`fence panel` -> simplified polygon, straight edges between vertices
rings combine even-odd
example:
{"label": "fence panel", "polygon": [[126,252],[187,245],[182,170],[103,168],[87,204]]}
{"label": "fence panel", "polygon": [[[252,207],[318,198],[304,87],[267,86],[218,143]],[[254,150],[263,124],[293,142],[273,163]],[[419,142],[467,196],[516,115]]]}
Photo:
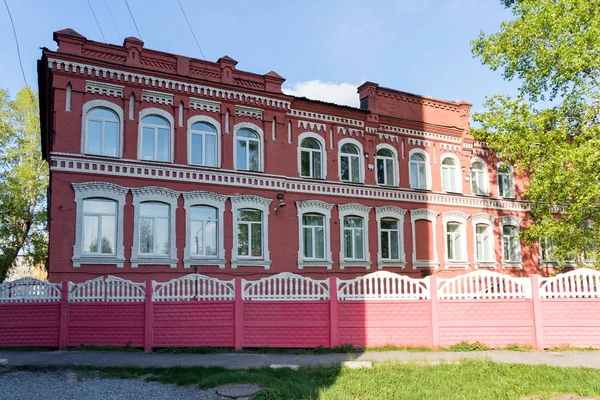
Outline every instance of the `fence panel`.
{"label": "fence panel", "polygon": [[549,278],[540,278],[540,298],[600,298],[600,271],[596,271],[589,269],[581,268]]}
{"label": "fence panel", "polygon": [[242,286],[243,290],[242,295],[242,300],[270,300],[274,301],[289,300],[293,301],[306,300],[329,300],[330,296],[330,289],[329,280],[316,280],[296,274],[286,272],[264,278],[257,281],[252,281],[242,280]]}
{"label": "fence panel", "polygon": [[112,302],[143,302],[145,298],[145,287],[144,283],[138,283],[112,276],[105,277],[100,277],[80,283],[76,284],[69,282],[69,302],[103,301]]}
{"label": "fence panel", "polygon": [[32,278],[26,277],[14,281],[1,283],[0,286],[0,303],[23,302],[56,302],[60,301],[61,293],[60,288],[60,284],[43,281]]}
{"label": "fence panel", "polygon": [[234,284],[234,280],[225,281],[199,274],[192,274],[173,279],[167,282],[157,282],[153,281],[153,290],[152,301],[165,301],[218,300],[234,300],[235,295]]}
{"label": "fence panel", "polygon": [[438,288],[438,299],[443,300],[508,299],[531,298],[531,282],[530,278],[516,278],[495,272],[480,270],[448,279],[438,278],[437,282]]}
{"label": "fence panel", "polygon": [[337,292],[339,300],[422,300],[430,298],[429,279],[416,279],[385,271],[380,271],[348,280],[337,279]]}

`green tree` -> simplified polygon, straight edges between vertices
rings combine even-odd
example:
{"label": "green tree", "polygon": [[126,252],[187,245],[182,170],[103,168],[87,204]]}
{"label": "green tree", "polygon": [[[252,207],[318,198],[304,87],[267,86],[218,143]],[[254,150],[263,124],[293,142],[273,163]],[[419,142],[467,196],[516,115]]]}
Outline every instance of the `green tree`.
{"label": "green tree", "polygon": [[506,80],[518,79],[520,92],[514,97],[496,94],[486,98],[483,112],[474,114],[474,119],[480,126],[472,131],[476,138],[487,141],[491,147],[530,179],[525,195],[531,203],[532,226],[523,232],[523,238],[531,242],[553,237],[558,261],[566,261],[578,254],[578,261],[594,259],[589,253],[596,253],[600,237],[600,134],[599,119],[600,104],[598,85],[600,81],[600,0],[500,0],[513,13],[514,19],[502,23],[498,32],[489,34],[483,32],[472,43],[473,54],[492,69],[501,71]]}
{"label": "green tree", "polygon": [[40,127],[37,95],[27,88],[23,88],[14,99],[10,98],[8,91],[0,89],[0,282],[4,281],[18,254],[24,254],[33,265],[45,264],[47,257],[46,191],[48,182],[47,164],[42,158],[40,146]]}

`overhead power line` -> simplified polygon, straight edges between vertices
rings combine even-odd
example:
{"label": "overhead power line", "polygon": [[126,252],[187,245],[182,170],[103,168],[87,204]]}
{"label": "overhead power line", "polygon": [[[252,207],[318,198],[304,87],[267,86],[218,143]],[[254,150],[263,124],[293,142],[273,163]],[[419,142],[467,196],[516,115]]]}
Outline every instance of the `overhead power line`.
{"label": "overhead power line", "polygon": [[177,0],[177,2],[183,14],[187,24],[191,32],[197,46],[204,60],[206,59],[203,53],[195,34],[192,28],[185,12],[181,4],[180,0]]}
{"label": "overhead power line", "polygon": [[107,43],[105,36],[100,25],[93,8],[91,4],[90,0],[87,0],[87,2],[91,11],[98,28],[102,36],[104,42]]}
{"label": "overhead power line", "polygon": [[135,27],[138,35],[139,40],[143,40],[139,30],[137,24],[133,15],[130,7],[127,0],[125,0],[125,3]]}
{"label": "overhead power line", "polygon": [[104,2],[110,17],[114,27],[120,40],[122,39],[122,37],[119,30],[117,25],[115,21],[109,6],[108,7],[108,3],[104,0]]}

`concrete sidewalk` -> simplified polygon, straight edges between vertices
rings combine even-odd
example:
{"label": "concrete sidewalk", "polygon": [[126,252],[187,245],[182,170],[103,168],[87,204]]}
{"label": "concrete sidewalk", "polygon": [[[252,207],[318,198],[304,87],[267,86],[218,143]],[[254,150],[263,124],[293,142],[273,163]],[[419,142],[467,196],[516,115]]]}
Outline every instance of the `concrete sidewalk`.
{"label": "concrete sidewalk", "polygon": [[331,366],[348,360],[382,362],[416,362],[423,363],[455,362],[464,358],[473,359],[488,358],[495,362],[537,365],[542,364],[565,367],[584,367],[600,369],[600,351],[570,351],[552,352],[532,351],[528,352],[508,351],[452,352],[425,352],[421,353],[398,351],[349,354],[298,355],[288,354],[258,354],[236,353],[210,354],[173,354],[111,351],[86,351],[68,350],[66,351],[31,352],[23,351],[0,351],[0,359],[8,359],[8,367],[29,366],[41,366],[45,367],[66,366],[125,367],[125,366],[148,367],[200,366],[211,367],[219,366],[233,369],[255,367],[267,367],[273,364],[312,366],[322,365]]}

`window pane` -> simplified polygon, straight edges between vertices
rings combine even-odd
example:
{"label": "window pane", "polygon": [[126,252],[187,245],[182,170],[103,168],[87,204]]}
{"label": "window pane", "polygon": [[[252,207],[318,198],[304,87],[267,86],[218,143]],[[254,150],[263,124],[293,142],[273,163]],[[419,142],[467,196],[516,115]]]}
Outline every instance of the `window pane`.
{"label": "window pane", "polygon": [[347,181],[350,179],[349,162],[349,158],[346,156],[342,156],[340,159],[341,179]]}
{"label": "window pane", "polygon": [[390,253],[391,259],[399,259],[399,235],[397,231],[391,231],[390,234]]}
{"label": "window pane", "polygon": [[387,180],[386,184],[389,185],[394,185],[395,183],[394,162],[391,160],[386,160],[385,162],[386,166],[386,170]]}
{"label": "window pane", "polygon": [[358,217],[344,217],[344,227],[350,227],[348,228],[356,227],[361,228],[362,226],[362,218]]}
{"label": "window pane", "polygon": [[169,220],[164,218],[157,218],[155,220],[156,230],[155,228],[156,252],[157,254],[168,255],[169,253]]}
{"label": "window pane", "polygon": [[104,144],[103,155],[115,157],[117,156],[118,140],[118,125],[116,122],[112,122],[106,121],[105,124],[105,131]]}
{"label": "window pane", "polygon": [[204,230],[204,251],[205,251],[204,255],[209,256],[217,256],[217,226],[216,221],[210,221],[205,223]]}
{"label": "window pane", "polygon": [[310,226],[324,226],[324,218],[323,216],[315,215],[303,215],[303,225]]}
{"label": "window pane", "polygon": [[192,221],[190,225],[190,236],[191,254],[196,255],[204,255],[204,243],[203,239],[204,227],[204,223],[199,221]]}
{"label": "window pane", "polygon": [[170,159],[169,133],[168,129],[158,129],[157,136],[157,161],[169,161]]}
{"label": "window pane", "polygon": [[449,260],[453,260],[455,259],[454,246],[454,236],[450,233],[448,233],[447,236],[447,253],[448,251],[447,257]]}
{"label": "window pane", "polygon": [[108,120],[117,121],[118,119],[117,115],[112,111],[105,108],[99,107],[95,108],[93,108],[88,114],[89,117],[99,118]]}
{"label": "window pane", "polygon": [[385,259],[389,259],[390,257],[390,249],[389,236],[389,232],[385,231],[382,231],[380,236],[381,246],[382,258]]}
{"label": "window pane", "polygon": [[238,256],[249,256],[249,228],[247,224],[239,224],[238,229]]}
{"label": "window pane", "polygon": [[143,118],[142,123],[162,126],[169,127],[169,125],[168,121],[163,118],[156,115],[150,115]]}
{"label": "window pane", "polygon": [[101,228],[102,232],[101,247],[101,253],[106,254],[114,254],[115,250],[115,237],[116,231],[115,216],[108,216],[106,215],[102,217],[102,224]]}
{"label": "window pane", "polygon": [[244,209],[239,211],[238,216],[238,221],[248,221],[261,222],[262,212],[258,210]]}
{"label": "window pane", "polygon": [[312,177],[317,179],[321,179],[322,177],[321,170],[322,172],[321,161],[321,153],[319,152],[313,152],[312,154],[313,158],[312,173]]}
{"label": "window pane", "polygon": [[102,123],[99,121],[88,121],[87,136],[87,153],[102,154],[101,142],[102,140]]}
{"label": "window pane", "polygon": [[384,161],[385,160],[379,159],[377,161],[377,183],[380,184],[386,184],[385,176]]}
{"label": "window pane", "polygon": [[251,226],[251,240],[252,238],[251,247],[251,255],[254,257],[258,257],[262,256],[262,224],[258,223],[253,223]]}
{"label": "window pane", "polygon": [[98,253],[98,216],[84,216],[83,221],[83,247],[84,251],[94,253]]}
{"label": "window pane", "polygon": [[348,229],[344,229],[344,254],[345,258],[353,258],[354,256],[352,244],[352,230]]}
{"label": "window pane", "polygon": [[204,161],[204,165],[213,167],[217,166],[217,155],[216,136],[208,134],[205,137],[205,144],[204,155],[205,159]]}
{"label": "window pane", "polygon": [[320,146],[318,141],[312,138],[307,138],[302,141],[301,146],[302,148],[319,149],[320,149]]}
{"label": "window pane", "polygon": [[206,123],[202,122],[197,122],[192,125],[191,129],[195,131],[209,132],[214,133],[215,131],[215,129],[210,125]]}
{"label": "window pane", "polygon": [[258,171],[259,169],[259,145],[257,141],[250,141],[249,144],[249,148],[250,160],[249,158],[250,167],[249,169],[253,171]]}
{"label": "window pane", "polygon": [[213,207],[205,206],[195,206],[191,207],[191,217],[193,220],[204,219],[216,219],[217,217],[217,209]]}
{"label": "window pane", "polygon": [[304,257],[310,258],[314,257],[313,248],[313,232],[312,228],[303,228],[303,233]]}
{"label": "window pane", "polygon": [[116,214],[116,202],[111,200],[96,200],[91,199],[87,200],[84,200],[83,207],[83,213],[93,213],[112,214]]}
{"label": "window pane", "polygon": [[419,172],[418,171],[419,187],[421,188],[425,188],[426,186],[425,181],[426,183],[426,167],[424,163],[420,163],[418,166]]}
{"label": "window pane", "polygon": [[191,159],[192,164],[202,165],[202,135],[198,134],[191,134],[191,147],[190,151]]}
{"label": "window pane", "polygon": [[302,150],[301,155],[301,176],[306,177],[311,177],[310,170],[310,153]]}
{"label": "window pane", "polygon": [[246,161],[247,153],[247,142],[243,140],[238,140],[236,146],[237,146],[236,151],[236,168],[239,169],[244,169],[242,170],[248,169]]}
{"label": "window pane", "polygon": [[258,139],[258,135],[252,131],[251,131],[247,129],[241,129],[236,133],[236,137],[251,138]]}
{"label": "window pane", "polygon": [[143,128],[142,137],[142,159],[147,160],[154,160],[154,128]]}
{"label": "window pane", "polygon": [[363,233],[362,229],[355,229],[354,232],[354,236],[356,255],[354,256],[358,259],[362,259],[364,258],[363,239]]}
{"label": "window pane", "polygon": [[140,204],[140,215],[144,217],[169,217],[169,204],[150,202],[144,202]]}
{"label": "window pane", "polygon": [[450,178],[450,172],[448,168],[442,167],[442,186],[443,190],[448,191],[452,190],[451,189]]}
{"label": "window pane", "polygon": [[153,235],[154,228],[153,227],[153,218],[142,218],[140,221],[140,253],[148,254],[153,252],[153,244],[154,240]]}
{"label": "window pane", "polygon": [[357,148],[353,145],[349,144],[346,144],[342,146],[341,151],[342,153],[351,154],[359,154],[359,152]]}
{"label": "window pane", "polygon": [[414,163],[411,162],[410,165],[410,182],[411,186],[416,187],[418,186],[418,165]]}
{"label": "window pane", "polygon": [[315,258],[324,259],[325,257],[325,244],[324,229],[322,228],[315,228]]}
{"label": "window pane", "polygon": [[398,228],[398,222],[397,220],[389,219],[382,219],[381,222],[381,228],[384,229],[393,229],[397,230]]}
{"label": "window pane", "polygon": [[352,182],[360,182],[359,165],[359,158],[357,157],[353,157],[351,158],[352,178]]}

